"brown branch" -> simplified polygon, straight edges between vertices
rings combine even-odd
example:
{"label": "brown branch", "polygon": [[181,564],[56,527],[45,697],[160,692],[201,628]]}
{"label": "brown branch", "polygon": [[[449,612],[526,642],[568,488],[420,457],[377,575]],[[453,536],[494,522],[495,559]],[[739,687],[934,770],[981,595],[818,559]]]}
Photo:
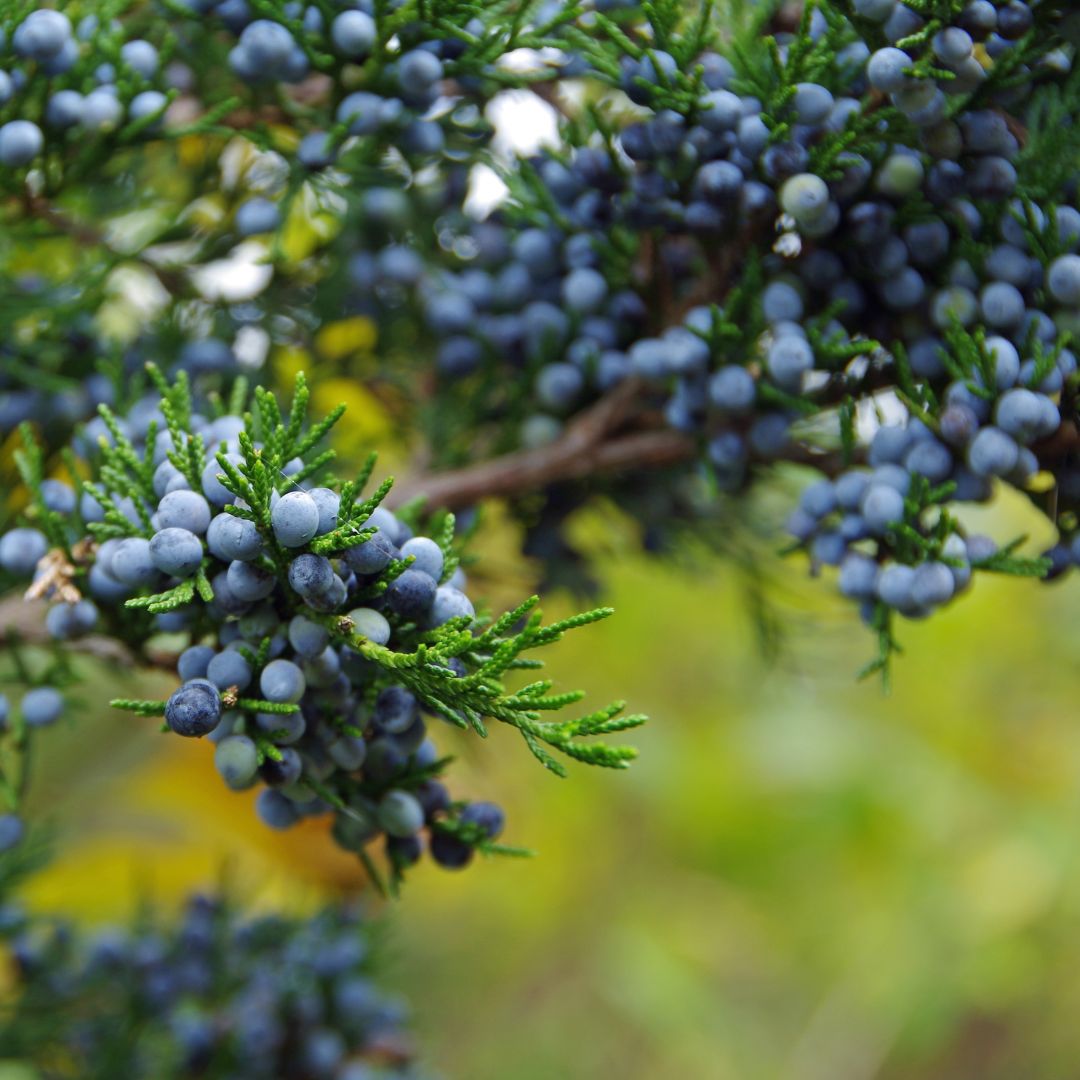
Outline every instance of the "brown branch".
{"label": "brown branch", "polygon": [[542,489],[556,482],[579,479],[600,473],[626,471],[633,468],[658,468],[689,459],[697,452],[693,440],[675,431],[646,431],[602,443],[579,446],[565,437],[546,447],[512,454],[460,470],[438,473],[408,481],[393,490],[392,506],[422,496],[431,508],[460,509],[488,497],[508,497]]}
{"label": "brown branch", "polygon": [[[53,640],[46,629],[45,616],[48,606],[43,600],[27,600],[17,593],[0,599],[0,642],[7,644],[23,643],[38,645],[51,644]],[[66,649],[72,649],[111,663],[132,666],[135,662],[135,658],[125,645],[115,639],[95,636],[90,636],[63,643]]]}
{"label": "brown branch", "polygon": [[[0,598],[0,651],[7,645],[23,644],[38,645],[56,644],[45,627],[45,614],[49,606],[44,600],[28,600],[18,593]],[[177,657],[175,653],[149,649],[137,654],[122,642],[112,637],[90,635],[63,642],[65,650],[78,652],[117,666],[162,669],[175,674]]]}
{"label": "brown branch", "polygon": [[1080,430],[1075,422],[1070,419],[1062,423],[1054,434],[1033,444],[1032,448],[1042,466],[1046,467],[1060,462],[1074,452],[1080,449]]}
{"label": "brown branch", "polygon": [[571,422],[560,437],[546,446],[509,454],[460,469],[406,479],[391,492],[391,505],[399,505],[422,496],[431,508],[459,509],[488,497],[508,497],[538,490],[560,481],[579,480],[598,473],[620,472],[635,468],[658,468],[689,459],[697,452],[694,440],[676,431],[644,429],[618,434],[639,409],[642,386],[637,379],[626,380]]}

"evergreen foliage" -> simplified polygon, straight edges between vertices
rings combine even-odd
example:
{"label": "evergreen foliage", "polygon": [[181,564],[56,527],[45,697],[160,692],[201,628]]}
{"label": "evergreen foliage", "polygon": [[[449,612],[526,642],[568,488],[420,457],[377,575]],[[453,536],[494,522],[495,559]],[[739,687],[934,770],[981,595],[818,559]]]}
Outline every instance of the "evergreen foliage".
{"label": "evergreen foliage", "polygon": [[[0,845],[14,873],[38,857],[19,814],[30,733],[57,720],[73,676],[64,656],[95,634],[138,663],[161,663],[163,634],[180,685],[165,701],[117,697],[113,704],[181,736],[214,740],[216,768],[229,788],[262,786],[258,813],[274,829],[319,816],[390,890],[424,852],[451,869],[482,853],[506,853],[499,808],[450,798],[428,719],[486,735],[490,720],[512,726],[547,770],[563,776],[566,759],[622,770],[634,750],[605,740],[643,722],[617,705],[559,720],[582,696],[529,677],[536,650],[611,613],[605,606],[544,626],[534,597],[498,618],[476,608],[462,568],[463,540],[483,538],[482,502],[502,499],[551,583],[600,586],[567,528],[576,510],[605,499],[638,523],[648,551],[676,553],[692,537],[722,548],[749,571],[748,596],[760,602],[752,542],[737,523],[748,492],[793,466],[812,476],[787,520],[788,546],[852,600],[876,645],[864,672],[889,678],[903,619],[926,619],[989,572],[1054,580],[1080,562],[1076,333],[1080,327],[1077,16],[1057,0],[853,0],[796,4],[597,0],[114,0],[17,0],[0,11],[0,434],[13,445],[18,491],[1,506],[0,583],[46,600],[52,667],[33,676],[6,737]],[[962,504],[987,502],[1002,484],[1023,492],[1057,526],[1059,542],[1039,555],[1018,539],[977,536],[964,527]],[[551,122],[549,138],[526,145],[499,115],[526,100]],[[410,462],[401,485],[373,484],[372,441]],[[342,1051],[323,1071],[295,1057],[273,1074],[353,1078]],[[125,1075],[187,1075],[191,1064],[137,1058]],[[351,438],[346,396],[378,437]],[[56,970],[71,965],[62,933]],[[386,870],[368,851],[379,837]],[[36,993],[31,962],[24,1004]]]}

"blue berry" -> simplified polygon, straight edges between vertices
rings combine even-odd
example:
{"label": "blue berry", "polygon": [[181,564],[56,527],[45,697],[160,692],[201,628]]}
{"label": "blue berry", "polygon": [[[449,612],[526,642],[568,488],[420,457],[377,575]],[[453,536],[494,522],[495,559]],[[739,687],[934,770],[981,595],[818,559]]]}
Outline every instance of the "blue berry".
{"label": "blue berry", "polygon": [[476,613],[472,603],[466,595],[457,588],[448,585],[438,587],[430,610],[429,619],[432,626],[440,626],[453,618],[465,617],[472,619]]}
{"label": "blue berry", "polygon": [[387,601],[394,612],[403,618],[418,619],[429,610],[434,600],[437,586],[433,578],[419,570],[408,568],[391,582],[386,592]]}
{"label": "blue berry", "polygon": [[41,482],[40,492],[45,506],[51,510],[66,516],[74,512],[76,504],[75,490],[69,485],[61,481],[53,479],[46,479]]}
{"label": "blue berry", "polygon": [[563,301],[571,310],[579,312],[596,312],[603,304],[607,297],[608,285],[602,274],[590,267],[584,267],[573,270],[563,281],[560,289]]}
{"label": "blue berry", "polygon": [[48,99],[44,116],[45,122],[49,127],[59,129],[67,129],[81,123],[83,119],[83,96],[77,91],[70,89],[62,89],[51,95]]}
{"label": "blue berry", "polygon": [[289,641],[296,653],[303,658],[311,658],[318,655],[326,648],[329,641],[329,631],[324,627],[300,615],[296,615],[289,623],[288,634]]}
{"label": "blue berry", "polygon": [[185,528],[169,527],[157,532],[149,542],[148,549],[150,559],[156,569],[169,576],[188,577],[195,573],[201,565],[203,554],[202,543],[194,533]]}
{"label": "blue berry", "polygon": [[229,564],[226,576],[226,581],[230,592],[238,600],[245,603],[253,603],[269,597],[274,591],[277,585],[277,579],[273,572],[253,563],[238,561],[234,561]]}
{"label": "blue berry", "polygon": [[891,564],[883,567],[878,577],[877,594],[880,600],[889,606],[903,612],[914,608],[914,604],[912,592],[914,584],[915,572],[911,567],[901,564]]}
{"label": "blue berry", "polygon": [[73,604],[59,603],[50,608],[46,616],[46,626],[53,639],[66,640],[76,638],[90,632],[98,619],[98,608],[89,600],[83,599]]}
{"label": "blue berry", "polygon": [[434,84],[443,77],[443,67],[441,61],[431,53],[425,50],[414,50],[402,56],[397,65],[397,80],[403,91],[408,94],[423,97],[429,94]]}
{"label": "blue berry", "polygon": [[140,93],[131,100],[128,110],[129,116],[132,121],[138,121],[153,117],[159,118],[150,122],[149,127],[155,129],[160,126],[160,115],[168,104],[168,99],[163,93],[153,90],[148,90]]}
{"label": "blue berry", "polygon": [[271,522],[275,536],[282,545],[289,548],[303,547],[317,534],[319,523],[319,508],[310,495],[302,491],[294,491],[283,495],[271,511]]}
{"label": "blue berry", "polygon": [[972,472],[980,476],[1005,476],[1016,467],[1019,459],[1019,449],[1015,441],[999,428],[989,426],[981,429],[975,436],[968,449],[967,460]]}
{"label": "blue berry", "polygon": [[[203,491],[210,503],[216,506],[221,507],[234,502],[236,497],[224,486],[219,478],[225,476],[219,463],[212,460],[206,465],[200,478]],[[229,453],[224,456],[236,467],[243,466],[243,459],[238,455]]]}
{"label": "blue berry", "polygon": [[158,571],[151,554],[150,541],[140,537],[129,537],[121,541],[113,554],[108,568],[111,575],[124,584],[138,587],[149,584],[157,578]]}
{"label": "blue berry", "polygon": [[221,698],[217,688],[211,682],[201,679],[196,679],[185,683],[172,694],[166,703],[165,718],[170,729],[177,734],[186,737],[200,737],[212,731],[221,719]]}
{"label": "blue berry", "polygon": [[261,821],[269,827],[278,830],[287,829],[296,824],[299,819],[299,814],[295,804],[276,790],[264,789],[259,794],[256,800],[256,811]]}
{"label": "blue berry", "polygon": [[23,696],[20,706],[24,722],[31,727],[41,727],[51,725],[61,716],[64,708],[64,700],[60,692],[50,687],[39,687],[29,691]]}
{"label": "blue berry", "polygon": [[399,734],[410,728],[419,715],[417,699],[410,692],[399,686],[389,686],[380,692],[376,700],[373,718],[376,725],[380,730],[388,734]]}
{"label": "blue berry", "polygon": [[249,561],[258,557],[263,548],[262,541],[255,525],[251,522],[226,513],[220,513],[212,519],[206,532],[207,546],[212,554],[223,561]]}
{"label": "blue berry", "polygon": [[256,69],[265,69],[269,75],[279,72],[288,61],[294,46],[293,37],[286,27],[266,19],[257,19],[246,26],[240,35],[239,45]]}
{"label": "blue berry", "polygon": [[0,537],[0,566],[9,573],[19,577],[28,577],[32,575],[39,561],[47,554],[49,546],[45,535],[38,530],[24,527],[11,530]]}
{"label": "blue berry", "polygon": [[490,840],[496,839],[502,832],[505,822],[505,816],[501,808],[492,802],[479,801],[470,803],[461,811],[460,820],[464,823],[479,826]]}
{"label": "blue berry", "polygon": [[301,140],[296,151],[297,159],[307,168],[313,170],[324,169],[333,163],[336,158],[336,148],[330,135],[321,131],[316,131],[307,133]]}
{"label": "blue berry", "polygon": [[434,541],[426,537],[415,537],[406,541],[401,548],[401,556],[405,558],[411,556],[414,560],[412,565],[413,569],[421,571],[437,582],[442,576],[444,559],[443,552],[439,545]]}
{"label": "blue berry", "polygon": [[244,202],[237,209],[234,220],[236,231],[241,236],[251,236],[274,231],[278,228],[281,222],[280,211],[275,203],[263,197],[255,197]]}
{"label": "blue berry", "polygon": [[1051,263],[1047,272],[1047,286],[1052,296],[1060,303],[1073,307],[1080,306],[1080,255],[1072,254],[1061,255]]}
{"label": "blue berry", "polygon": [[188,490],[173,490],[163,496],[157,507],[158,521],[161,528],[178,527],[200,536],[206,533],[211,523],[211,509],[206,499],[196,492]]}
{"label": "blue berry", "polygon": [[308,493],[315,502],[319,512],[319,523],[316,535],[324,535],[332,531],[337,525],[337,520],[340,507],[340,496],[329,488],[321,487],[311,489]]}
{"label": "blue berry", "polygon": [[877,594],[878,565],[875,561],[859,553],[853,552],[846,555],[840,564],[839,587],[842,594],[852,599],[866,600],[874,598]]}
{"label": "blue berry", "polygon": [[220,690],[224,690],[234,687],[239,691],[246,689],[251,683],[253,676],[251,665],[239,651],[229,648],[215,655],[207,665],[206,678]]}
{"label": "blue berry", "polygon": [[298,556],[290,562],[288,573],[289,585],[305,600],[325,595],[333,586],[335,575],[329,560],[322,556],[306,553]]}
{"label": "blue berry", "polygon": [[872,483],[867,489],[860,502],[860,509],[870,531],[875,534],[882,534],[890,527],[903,519],[904,511],[904,499],[902,494],[894,488],[880,483]]}
{"label": "blue berry", "polygon": [[390,790],[381,800],[378,807],[378,822],[390,836],[407,837],[418,831],[424,825],[424,811],[417,799],[408,792],[400,790]]}
{"label": "blue berry", "polygon": [[209,662],[216,655],[214,649],[205,645],[192,645],[183,651],[178,658],[177,671],[181,679],[186,682],[193,679],[206,677]]}
{"label": "blue berry", "polygon": [[297,751],[289,746],[279,749],[280,758],[267,757],[259,768],[260,777],[271,787],[284,788],[297,783],[303,773],[303,762]]}
{"label": "blue berry", "polygon": [[307,725],[303,713],[298,711],[291,713],[257,713],[255,717],[256,725],[260,731],[273,738],[274,743],[279,746],[288,745],[298,742],[305,733]]}
{"label": "blue berry", "polygon": [[62,13],[48,9],[39,9],[30,13],[15,30],[12,37],[12,45],[18,54],[40,62],[46,61],[58,55],[71,38],[72,28],[68,17]]}
{"label": "blue berry", "polygon": [[358,608],[348,612],[348,617],[352,620],[354,627],[354,632],[364,637],[378,645],[388,645],[391,635],[390,624],[380,612],[370,608]]}
{"label": "blue berry", "polygon": [[792,334],[775,338],[766,355],[766,365],[770,375],[780,387],[797,393],[801,388],[803,375],[813,367],[814,357],[812,348],[808,342]]}
{"label": "blue berry", "polygon": [[215,748],[214,761],[215,767],[228,787],[234,790],[242,790],[250,786],[255,780],[258,770],[258,750],[253,740],[244,735],[230,735],[219,742]]}
{"label": "blue berry", "polygon": [[156,74],[159,63],[159,58],[157,50],[151,43],[140,39],[133,39],[123,44],[120,49],[120,56],[123,62],[127,64],[145,79],[151,79]]}
{"label": "blue berry", "polygon": [[118,98],[114,87],[108,86],[94,89],[83,99],[82,118],[82,126],[92,132],[108,132],[119,126],[123,119],[123,107]]}
{"label": "blue berry", "polygon": [[346,96],[340,103],[335,114],[338,124],[348,124],[349,135],[362,135],[371,134],[379,129],[383,122],[382,108],[383,100],[377,95],[364,91],[357,91]]}
{"label": "blue berry", "polygon": [[17,814],[11,813],[0,815],[0,853],[6,853],[20,844],[25,835],[25,825],[23,821]]}
{"label": "blue berry", "polygon": [[939,562],[928,562],[917,567],[914,574],[911,591],[912,602],[916,607],[925,608],[937,606],[944,603],[951,598],[956,586],[950,569],[946,564]]}
{"label": "blue berry", "polygon": [[370,53],[377,39],[377,29],[374,19],[368,14],[362,11],[351,10],[342,12],[335,17],[331,25],[331,38],[335,48],[340,54],[352,58],[365,57]]}
{"label": "blue berry", "polygon": [[28,164],[41,153],[44,146],[44,139],[40,128],[29,120],[13,120],[0,126],[0,165],[17,168]]}
{"label": "blue berry", "polygon": [[438,830],[432,833],[429,847],[432,858],[440,866],[446,869],[460,869],[466,867],[473,857],[473,851],[472,847],[451,833]]}
{"label": "blue berry", "polygon": [[305,681],[301,669],[290,661],[283,659],[275,659],[266,665],[260,676],[260,690],[265,699],[273,702],[292,703],[299,701],[305,691]]}

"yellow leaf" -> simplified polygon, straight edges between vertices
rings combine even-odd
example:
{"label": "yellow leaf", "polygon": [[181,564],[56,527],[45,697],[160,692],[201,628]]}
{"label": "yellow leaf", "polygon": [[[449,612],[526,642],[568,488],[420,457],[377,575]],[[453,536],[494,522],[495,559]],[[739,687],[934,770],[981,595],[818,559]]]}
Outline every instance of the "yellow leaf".
{"label": "yellow leaf", "polygon": [[286,833],[274,832],[261,823],[254,810],[256,791],[232,793],[212,774],[212,745],[169,739],[169,745],[117,783],[111,793],[112,805],[84,828],[73,822],[56,859],[22,885],[19,895],[31,910],[66,915],[80,922],[127,921],[144,901],[170,908],[194,889],[213,889],[223,878],[247,902],[285,909],[314,906],[327,888],[359,888],[366,881],[361,864],[331,841],[328,818],[308,819]]}
{"label": "yellow leaf", "polygon": [[180,164],[187,169],[194,170],[200,168],[205,162],[207,151],[206,139],[198,134],[182,137],[178,142],[178,148]]}
{"label": "yellow leaf", "polygon": [[318,230],[314,227],[309,215],[294,203],[282,228],[280,239],[280,248],[289,262],[297,263],[309,256],[323,242]]}
{"label": "yellow leaf", "polygon": [[313,379],[312,398],[314,415],[324,415],[339,404],[345,404],[347,411],[347,422],[338,427],[338,442],[343,449],[370,448],[371,444],[385,437],[391,430],[391,420],[383,404],[361,384],[347,378]]}
{"label": "yellow leaf", "polygon": [[377,339],[377,327],[373,321],[363,316],[357,316],[324,325],[315,336],[315,345],[320,354],[329,359],[338,360],[357,352],[368,351],[374,347]]}
{"label": "yellow leaf", "polygon": [[276,380],[280,385],[291,387],[295,382],[296,377],[301,371],[308,372],[313,368],[313,359],[310,353],[302,348],[288,345],[279,347],[275,352],[273,364],[276,374]]}

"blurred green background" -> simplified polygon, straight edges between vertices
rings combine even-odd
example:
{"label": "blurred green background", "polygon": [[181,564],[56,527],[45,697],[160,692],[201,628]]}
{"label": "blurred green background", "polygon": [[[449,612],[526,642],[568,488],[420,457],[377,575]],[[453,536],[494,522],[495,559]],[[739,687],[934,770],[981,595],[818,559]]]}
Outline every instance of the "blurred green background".
{"label": "blurred green background", "polygon": [[[623,696],[654,719],[637,740],[643,756],[628,774],[577,769],[563,782],[542,771],[510,730],[495,731],[487,744],[447,729],[441,745],[458,754],[456,793],[496,798],[509,810],[508,840],[536,848],[538,859],[490,861],[457,876],[426,865],[413,874],[399,903],[378,905],[387,928],[383,978],[411,998],[424,1055],[455,1080],[582,1080],[602,1077],[818,1080],[1076,1077],[1079,1057],[1077,956],[1080,951],[1080,738],[1075,715],[1078,585],[990,579],[927,624],[905,624],[892,695],[853,679],[873,643],[830,583],[807,580],[803,563],[760,550],[770,601],[788,632],[777,660],[763,659],[737,570],[703,553],[693,571],[642,558],[615,514],[598,512],[579,524],[602,566],[617,616],[553,650],[548,659],[561,686],[589,686],[591,703]],[[163,678],[91,668],[76,721],[49,733],[34,792],[38,810],[60,826],[58,858],[24,890],[31,905],[93,921],[125,917],[142,897],[167,905],[226,874],[234,889],[257,906],[309,907],[329,893],[361,884],[352,858],[335,850],[316,827],[281,836],[255,823],[249,797],[227,792],[210,766],[211,747],[157,735],[150,722],[112,716],[100,705],[118,684]],[[975,523],[1000,537],[1031,529],[1035,551],[1048,528],[1015,499],[978,513]],[[513,537],[488,529],[482,544],[496,568],[514,567]],[[551,616],[567,612],[574,599],[555,596],[546,605]]]}

